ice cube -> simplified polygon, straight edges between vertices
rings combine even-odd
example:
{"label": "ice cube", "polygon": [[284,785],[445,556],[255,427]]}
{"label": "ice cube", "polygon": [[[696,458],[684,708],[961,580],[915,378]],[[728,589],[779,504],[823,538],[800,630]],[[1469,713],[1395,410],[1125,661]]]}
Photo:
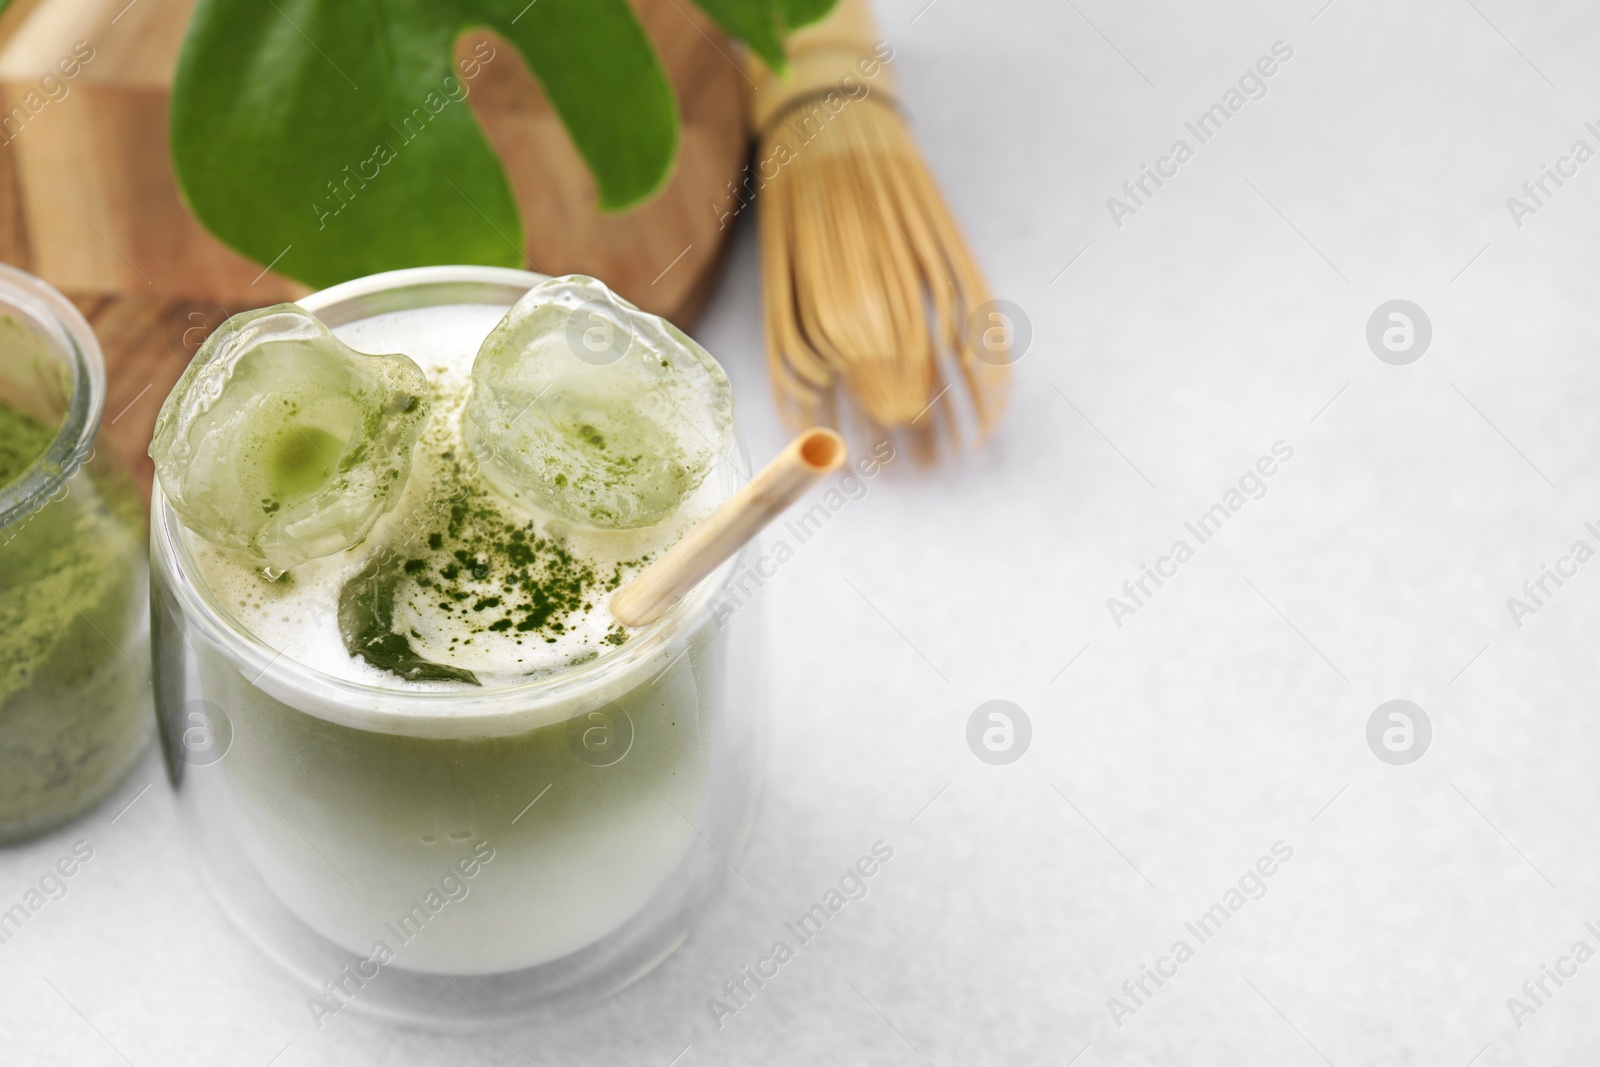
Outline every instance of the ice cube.
{"label": "ice cube", "polygon": [[732,430],[731,388],[721,367],[707,352],[670,323],[633,306],[592,278],[574,275],[542,281],[517,302],[485,340],[475,360],[464,425],[467,448],[498,490],[582,526],[619,529],[649,526],[666,518],[698,487],[729,444]]}
{"label": "ice cube", "polygon": [[357,545],[397,498],[410,472],[411,454],[427,413],[427,381],[421,369],[404,354],[368,355],[345,346],[314,316],[295,304],[282,304],[232,317],[205,342],[161,408],[150,450],[163,490],[185,524],[208,541],[240,550],[274,574]]}

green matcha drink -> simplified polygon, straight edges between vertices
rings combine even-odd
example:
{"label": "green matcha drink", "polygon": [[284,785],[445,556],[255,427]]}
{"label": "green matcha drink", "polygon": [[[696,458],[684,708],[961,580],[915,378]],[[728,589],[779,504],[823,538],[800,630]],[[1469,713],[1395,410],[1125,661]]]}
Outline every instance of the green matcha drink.
{"label": "green matcha drink", "polygon": [[113,786],[143,750],[151,734],[143,508],[122,466],[92,452],[106,384],[92,333],[68,302],[33,278],[0,268],[0,841],[17,839],[56,825],[91,806]]}
{"label": "green matcha drink", "polygon": [[[428,1019],[448,1015],[428,977],[450,975],[469,995],[513,1011],[568,994],[596,995],[631,980],[673,947],[739,845],[748,808],[755,729],[751,655],[743,620],[713,620],[711,602],[726,569],[659,623],[630,632],[609,615],[609,595],[719,504],[736,486],[742,463],[722,369],[687,338],[585,279],[552,279],[510,307],[539,276],[477,268],[441,268],[368,278],[305,300],[333,332],[293,307],[235,320],[210,358],[227,376],[181,382],[158,427],[155,562],[158,703],[178,793],[206,847],[208,871],[222,903],[276,956],[323,987],[311,1010],[319,1018],[349,1002]],[[186,392],[211,398],[184,408]]]}

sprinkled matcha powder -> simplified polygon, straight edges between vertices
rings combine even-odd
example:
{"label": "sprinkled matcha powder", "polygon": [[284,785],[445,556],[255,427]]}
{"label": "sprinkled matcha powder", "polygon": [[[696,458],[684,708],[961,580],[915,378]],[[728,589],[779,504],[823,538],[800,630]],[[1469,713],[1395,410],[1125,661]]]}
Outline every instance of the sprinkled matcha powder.
{"label": "sprinkled matcha powder", "polygon": [[[578,615],[595,610],[622,583],[625,573],[646,563],[648,558],[621,562],[604,571],[570,551],[562,539],[543,530],[538,522],[515,513],[449,449],[437,457],[441,497],[406,539],[406,546],[380,550],[341,593],[341,625],[350,654],[410,680],[456,680],[479,684],[474,673],[458,665],[475,660],[473,645],[489,633],[517,645],[558,642]],[[570,662],[580,662],[627,641],[627,631],[617,623]]]}
{"label": "sprinkled matcha powder", "polygon": [[[461,464],[448,454],[444,458],[452,461],[458,492],[441,528],[428,532],[428,553],[407,560],[404,570],[416,587],[406,602],[421,615],[434,610],[473,617],[472,633],[513,631],[553,643],[572,614],[594,608],[597,598],[616,589],[620,581],[620,567],[609,575],[598,575],[592,565],[574,556],[560,541],[541,535],[535,523],[508,517],[497,500],[480,485],[468,480]],[[610,635],[623,636],[622,627],[614,626]]]}

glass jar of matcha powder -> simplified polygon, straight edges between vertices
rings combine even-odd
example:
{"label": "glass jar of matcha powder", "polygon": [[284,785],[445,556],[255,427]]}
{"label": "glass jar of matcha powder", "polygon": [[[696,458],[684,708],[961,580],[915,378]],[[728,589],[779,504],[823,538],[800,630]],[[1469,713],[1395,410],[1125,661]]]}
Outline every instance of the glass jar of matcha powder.
{"label": "glass jar of matcha powder", "polygon": [[96,438],[106,398],[106,378],[100,350],[88,323],[61,294],[28,274],[0,265],[0,841],[16,840],[62,823],[100,801],[140,755],[151,735],[146,557],[143,506],[124,465],[106,449],[96,452]]}

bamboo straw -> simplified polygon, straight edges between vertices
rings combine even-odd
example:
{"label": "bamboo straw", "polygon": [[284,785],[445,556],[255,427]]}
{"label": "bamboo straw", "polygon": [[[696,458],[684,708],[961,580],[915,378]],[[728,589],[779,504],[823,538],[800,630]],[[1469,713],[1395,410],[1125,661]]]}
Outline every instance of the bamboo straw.
{"label": "bamboo straw", "polygon": [[800,434],[754,478],[613,596],[609,604],[615,618],[627,627],[641,627],[655,620],[806,492],[818,478],[844,465],[847,452],[843,439],[831,429],[816,426]]}
{"label": "bamboo straw", "polygon": [[794,426],[836,421],[840,386],[875,433],[906,432],[917,455],[932,456],[943,439],[961,440],[955,397],[944,398],[951,369],[965,387],[981,440],[997,426],[1009,396],[1009,353],[988,350],[981,360],[974,352],[969,321],[992,294],[900,116],[888,67],[892,52],[878,40],[866,0],[841,0],[832,15],[788,38],[791,71],[780,77],[751,56],[748,65],[754,89],[751,111],[759,148],[749,186],[760,217],[769,362],[779,409]]}

